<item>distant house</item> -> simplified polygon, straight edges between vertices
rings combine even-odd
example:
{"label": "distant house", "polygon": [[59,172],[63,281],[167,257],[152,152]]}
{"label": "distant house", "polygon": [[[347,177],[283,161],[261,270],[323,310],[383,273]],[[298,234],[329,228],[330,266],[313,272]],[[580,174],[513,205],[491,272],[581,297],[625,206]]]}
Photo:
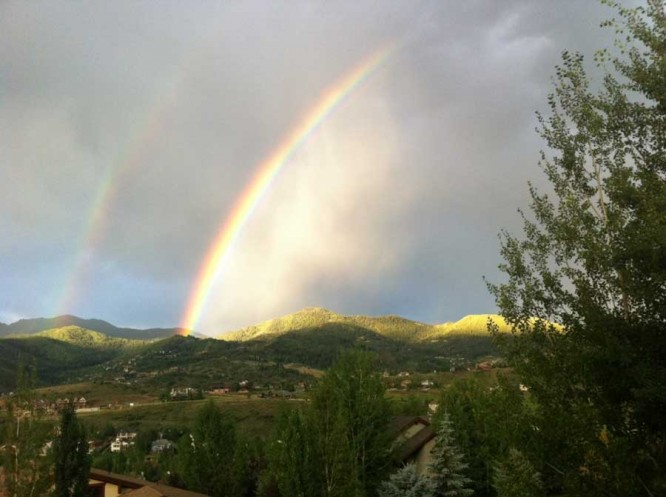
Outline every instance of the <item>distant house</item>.
{"label": "distant house", "polygon": [[170,392],[170,396],[172,400],[181,399],[186,399],[195,397],[198,393],[197,389],[190,387],[185,387],[183,388],[172,388]]}
{"label": "distant house", "polygon": [[477,369],[484,371],[488,371],[492,370],[493,367],[491,362],[490,361],[486,361],[478,364],[477,365]]}
{"label": "distant house", "polygon": [[132,432],[119,432],[114,441],[110,445],[110,452],[120,452],[134,445],[134,441],[138,433]]}
{"label": "distant house", "polygon": [[161,438],[152,442],[151,447],[151,453],[160,453],[173,447],[173,442],[163,438]]}
{"label": "distant house", "polygon": [[221,395],[228,394],[230,390],[229,388],[213,388],[209,393],[213,395]]}
{"label": "distant house", "polygon": [[124,497],[209,497],[207,495],[170,486],[151,482],[137,478],[127,476],[98,469],[91,468],[89,478],[89,495],[92,497],[117,497],[121,495]]}
{"label": "distant house", "polygon": [[422,417],[412,416],[396,416],[391,421],[389,427],[389,431],[394,439],[394,443],[393,458],[396,464],[403,465],[409,463],[415,464],[417,471],[420,473],[426,472],[431,460],[431,451],[435,444],[435,439],[436,433],[428,420]]}

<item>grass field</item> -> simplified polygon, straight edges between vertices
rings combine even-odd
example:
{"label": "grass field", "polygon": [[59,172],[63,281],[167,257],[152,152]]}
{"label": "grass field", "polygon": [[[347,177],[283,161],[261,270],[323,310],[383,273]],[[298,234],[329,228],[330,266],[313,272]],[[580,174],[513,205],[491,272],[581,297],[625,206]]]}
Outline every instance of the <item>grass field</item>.
{"label": "grass field", "polygon": [[[116,429],[139,431],[149,429],[187,428],[191,427],[198,411],[207,400],[193,400],[195,401],[163,402],[157,402],[118,409],[106,409],[96,412],[79,414],[79,418],[93,431],[102,430],[111,423]],[[225,396],[211,397],[216,404],[220,406],[221,410],[233,418],[239,431],[251,435],[267,435],[272,428],[276,416],[283,408],[303,405],[303,400],[260,399],[256,397],[248,398],[246,394],[230,394]]]}
{"label": "grass field", "polygon": [[[76,383],[38,389],[38,395],[53,399],[66,397],[70,398],[83,396],[87,399],[88,405],[100,407],[100,411],[79,413],[79,417],[87,426],[91,432],[102,431],[110,425],[119,430],[140,431],[150,429],[185,429],[191,427],[199,409],[206,400],[199,400],[168,402],[161,402],[155,393],[139,390],[135,387],[119,384]],[[304,398],[292,400],[261,398],[254,394],[240,393],[231,393],[223,395],[209,397],[236,421],[239,432],[251,435],[265,436],[269,434],[280,410],[304,405]],[[413,402],[415,398],[425,400],[438,400],[442,389],[446,389],[452,382],[465,378],[474,378],[489,385],[495,382],[498,373],[510,371],[506,369],[494,369],[490,371],[478,371],[442,372],[434,374],[409,376],[415,383],[415,388],[408,390],[389,390],[386,395],[395,403]],[[422,378],[427,378],[435,382],[436,387],[425,391],[418,386]],[[320,370],[312,370],[305,374],[321,374]]]}
{"label": "grass field", "polygon": [[153,392],[147,389],[137,389],[137,387],[122,384],[106,383],[94,383],[87,382],[83,383],[75,383],[41,388],[37,390],[37,395],[51,399],[60,398],[75,398],[85,397],[88,406],[99,407],[108,407],[109,404],[116,405],[126,405],[130,403],[150,403],[158,401],[158,396]]}

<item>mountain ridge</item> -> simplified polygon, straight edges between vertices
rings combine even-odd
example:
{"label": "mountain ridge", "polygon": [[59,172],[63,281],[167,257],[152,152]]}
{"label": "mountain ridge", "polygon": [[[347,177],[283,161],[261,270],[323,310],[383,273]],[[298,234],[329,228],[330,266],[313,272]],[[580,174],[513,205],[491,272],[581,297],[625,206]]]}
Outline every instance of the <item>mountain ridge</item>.
{"label": "mountain ridge", "polygon": [[495,322],[503,332],[509,331],[509,326],[501,316],[493,314],[468,315],[455,322],[450,322],[432,325],[412,320],[396,315],[373,316],[355,315],[342,315],[321,307],[308,307],[293,313],[275,318],[250,326],[216,335],[215,338],[227,341],[237,341],[241,342],[263,338],[279,336],[300,330],[317,328],[332,323],[355,326],[371,331],[392,339],[409,342],[417,342],[440,339],[450,335],[468,334],[473,335],[489,335],[487,325],[489,320]]}
{"label": "mountain ridge", "polygon": [[166,338],[175,334],[183,334],[183,328],[155,328],[141,329],[122,327],[118,327],[106,321],[98,319],[87,319],[68,314],[47,318],[29,318],[19,320],[10,324],[0,323],[0,337],[30,335],[34,335],[44,331],[71,326],[82,328],[101,333],[110,337],[129,339],[150,340]]}

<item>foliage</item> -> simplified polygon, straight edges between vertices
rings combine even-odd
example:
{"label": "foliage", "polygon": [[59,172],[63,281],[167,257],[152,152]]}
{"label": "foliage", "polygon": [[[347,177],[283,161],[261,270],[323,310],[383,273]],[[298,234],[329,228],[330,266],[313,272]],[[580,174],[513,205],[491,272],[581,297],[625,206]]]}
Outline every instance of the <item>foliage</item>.
{"label": "foliage", "polygon": [[504,341],[505,352],[538,403],[541,417],[539,443],[548,451],[543,469],[550,491],[578,495],[654,495],[666,493],[664,470],[666,463],[666,364],[666,183],[666,14],[663,0],[648,0],[645,6],[629,9],[611,1],[620,17],[606,24],[617,28],[620,54],[607,50],[598,53],[598,63],[610,68],[597,91],[593,90],[586,73],[582,55],[565,52],[556,73],[556,87],[549,99],[550,115],[540,117],[541,135],[552,152],[542,156],[542,167],[553,189],[552,197],[530,186],[532,219],[524,214],[524,233],[522,239],[503,232],[502,254],[508,282],[490,286],[502,314],[514,329],[514,339]]}
{"label": "foliage", "polygon": [[4,484],[7,495],[18,497],[31,497],[47,495],[51,482],[50,465],[50,459],[44,452],[51,430],[50,425],[42,420],[42,414],[35,403],[34,388],[36,381],[36,369],[34,365],[26,366],[20,359],[17,378],[16,394],[7,401],[5,426],[6,430],[2,448],[4,475]]}
{"label": "foliage", "polygon": [[448,414],[456,428],[456,439],[458,446],[465,454],[468,465],[467,474],[473,481],[472,486],[478,496],[491,496],[495,494],[492,486],[493,476],[493,461],[504,457],[511,447],[518,447],[538,460],[541,456],[541,449],[533,439],[534,427],[537,423],[535,407],[529,396],[520,390],[520,385],[513,376],[498,375],[494,383],[486,383],[475,377],[465,378],[454,382],[442,392],[439,403],[440,407],[436,419],[437,424],[444,412]]}
{"label": "foliage", "polygon": [[[284,410],[278,418],[275,428],[275,433],[272,440],[269,444],[268,452],[270,475],[264,485],[273,484],[279,489],[280,495],[298,497],[318,496],[323,485],[321,477],[322,473],[319,461],[319,447],[316,446],[314,428],[311,416],[296,410]],[[266,493],[265,488],[262,495]]]}
{"label": "foliage", "polygon": [[148,342],[143,340],[112,337],[96,331],[83,328],[76,326],[66,326],[58,328],[50,329],[41,332],[36,335],[74,344],[82,347],[106,349],[120,349],[141,346]]}
{"label": "foliage", "polygon": [[232,484],[232,468],[236,440],[236,436],[233,422],[222,414],[219,408],[211,401],[207,401],[198,413],[191,433],[183,437],[178,447],[178,456],[180,468],[180,474],[187,488],[204,493],[213,497],[228,495],[227,490]]}
{"label": "foliage", "polygon": [[[394,372],[405,370],[425,372],[448,370],[453,359],[469,363],[497,352],[484,324],[489,316],[468,316],[455,323],[432,326],[395,316],[374,317],[338,315],[321,309],[303,311],[268,322],[238,334],[239,342],[178,336],[155,341],[126,339],[118,336],[140,336],[98,320],[82,320],[69,316],[48,320],[28,320],[10,325],[11,329],[41,333],[0,339],[0,390],[10,391],[15,383],[16,357],[21,354],[38,362],[40,379],[47,385],[80,381],[119,382],[155,389],[169,390],[173,387],[209,388],[222,386],[230,388],[246,379],[255,384],[269,384],[276,388],[283,388],[291,384],[311,381],[311,377],[285,365],[297,364],[317,369],[330,368],[341,350],[358,347],[376,353],[381,368]],[[181,384],[186,375],[189,385]]]}
{"label": "foliage", "polygon": [[83,497],[87,495],[90,464],[87,439],[84,427],[77,418],[72,406],[68,405],[61,413],[61,417],[58,436],[54,439],[53,448],[55,483],[54,497]]}
{"label": "foliage", "polygon": [[430,453],[432,458],[429,468],[433,485],[433,497],[462,497],[471,495],[475,492],[470,488],[471,481],[465,474],[468,465],[463,462],[463,455],[455,444],[453,427],[449,414],[445,413],[438,428],[435,445]]}
{"label": "foliage", "polygon": [[372,356],[366,352],[350,351],[341,355],[334,367],[329,370],[312,392],[310,405],[302,412],[291,412],[282,416],[269,450],[270,472],[282,496],[368,496],[373,495],[388,466],[390,442],[387,431],[389,416],[389,407],[381,380],[375,371]]}
{"label": "foliage", "polygon": [[496,464],[495,469],[493,484],[497,492],[497,497],[540,497],[544,495],[543,485],[539,474],[527,458],[517,449],[511,448],[504,460]]}
{"label": "foliage", "polygon": [[433,497],[433,485],[430,478],[419,474],[413,464],[408,464],[390,476],[389,480],[382,482],[378,493],[378,497]]}

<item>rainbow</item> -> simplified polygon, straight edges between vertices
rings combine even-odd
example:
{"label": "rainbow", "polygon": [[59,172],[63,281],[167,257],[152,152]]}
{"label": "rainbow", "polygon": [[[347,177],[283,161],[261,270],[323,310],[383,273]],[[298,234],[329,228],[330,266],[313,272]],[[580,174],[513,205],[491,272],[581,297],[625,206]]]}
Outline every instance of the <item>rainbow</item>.
{"label": "rainbow", "polygon": [[382,65],[395,50],[396,44],[391,43],[378,51],[365,60],[334,85],[324,92],[318,101],[281,143],[259,166],[254,176],[225,220],[206,255],[197,276],[180,325],[184,334],[189,334],[196,326],[209,297],[210,291],[226,262],[240,233],[275,178],[294,153],[307,139],[332,113],[342,102]]}
{"label": "rainbow", "polygon": [[55,314],[63,314],[71,312],[78,299],[78,292],[84,285],[91,259],[102,240],[114,201],[129,171],[139,166],[149,145],[156,142],[162,130],[166,115],[171,109],[181,81],[167,83],[162,91],[157,95],[145,116],[136,126],[121,154],[107,168],[98,188],[85,223],[85,227],[79,240],[76,258],[68,280],[63,286],[63,291],[56,304]]}

